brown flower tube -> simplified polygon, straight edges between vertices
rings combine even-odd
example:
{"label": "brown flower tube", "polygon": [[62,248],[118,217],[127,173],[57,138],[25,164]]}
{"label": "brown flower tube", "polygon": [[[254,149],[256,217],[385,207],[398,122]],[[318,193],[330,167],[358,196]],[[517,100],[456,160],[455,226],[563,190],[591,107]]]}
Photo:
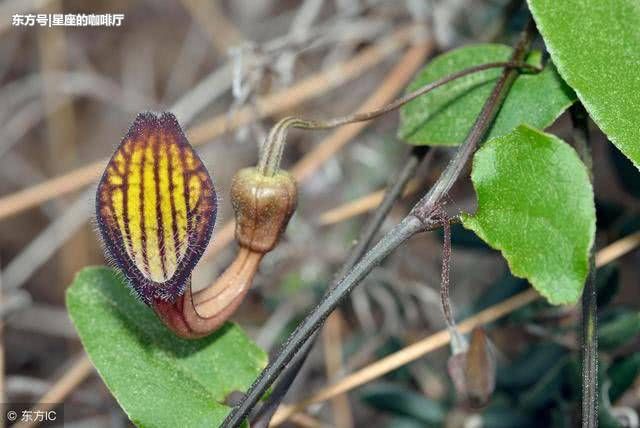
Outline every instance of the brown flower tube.
{"label": "brown flower tube", "polygon": [[236,219],[236,238],[240,247],[235,259],[222,275],[208,287],[193,294],[190,288],[173,304],[159,299],[154,300],[152,306],[162,321],[179,336],[186,338],[196,338],[208,335],[218,329],[235,311],[250,288],[262,257],[276,246],[290,219],[297,205],[297,190],[294,178],[286,171],[279,171],[271,176],[264,175],[254,168],[247,168],[239,171],[233,179],[231,197]]}

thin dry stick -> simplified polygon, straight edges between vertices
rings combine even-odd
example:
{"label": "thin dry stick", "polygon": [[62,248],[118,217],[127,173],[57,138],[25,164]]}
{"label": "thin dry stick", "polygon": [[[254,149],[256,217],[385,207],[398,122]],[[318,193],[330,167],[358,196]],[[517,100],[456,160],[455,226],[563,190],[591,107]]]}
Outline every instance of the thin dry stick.
{"label": "thin dry stick", "polygon": [[[424,60],[433,47],[430,43],[424,43],[411,48],[391,71],[379,87],[370,97],[365,100],[358,110],[359,112],[368,111],[383,105],[393,98],[395,94],[401,90]],[[368,126],[370,122],[361,122],[342,127],[336,130],[296,163],[291,172],[298,182],[302,182],[321,167],[324,163]],[[215,233],[215,238],[203,255],[203,259],[209,259],[216,255],[234,239],[235,220],[230,220]]]}
{"label": "thin dry stick", "polygon": [[[52,85],[42,85],[42,102],[45,108],[45,116],[47,135],[47,145],[49,153],[49,169],[57,173],[67,170],[71,167],[78,155],[78,140],[77,121],[73,103],[74,99],[71,95],[57,92]],[[63,72],[70,68],[65,55],[69,48],[65,27],[54,27],[47,30],[38,32],[38,39],[41,73],[46,81],[49,74]],[[59,253],[60,275],[64,278],[71,277],[75,271],[89,263],[89,247],[92,240],[89,230],[76,230]],[[41,11],[50,14],[62,13],[62,0],[54,0]],[[63,209],[72,199],[58,201],[58,206]],[[60,283],[55,286],[61,292],[66,284]]]}
{"label": "thin dry stick", "polygon": [[[308,78],[278,93],[258,99],[255,106],[247,106],[237,111],[231,119],[224,113],[202,124],[192,127],[188,133],[189,141],[194,145],[203,144],[229,131],[247,124],[255,119],[273,115],[293,107],[307,100],[321,95],[359,76],[384,60],[407,44],[415,32],[416,26],[398,31],[380,43],[366,49],[348,61],[331,67]],[[102,159],[65,174],[0,198],[0,220],[19,213],[25,210],[77,190],[90,184],[98,179],[106,164],[106,160]],[[257,118],[255,111],[259,112]]]}
{"label": "thin dry stick", "polygon": [[616,241],[610,245],[601,250],[597,253],[595,262],[597,267],[605,265],[627,253],[638,246],[640,242],[640,231],[634,233]]}
{"label": "thin dry stick", "polygon": [[[326,211],[319,216],[318,221],[318,225],[323,226],[333,225],[365,213],[377,207],[383,199],[385,190],[381,189],[351,201],[332,209]],[[421,188],[420,181],[416,179],[413,179],[407,183],[402,196],[406,197],[413,194]]]}
{"label": "thin dry stick", "polygon": [[[35,406],[31,409],[34,414],[38,411],[46,412],[50,410],[63,400],[67,396],[89,376],[93,371],[93,366],[86,355],[81,355],[64,374],[61,378],[57,380],[51,388],[43,395]],[[14,425],[13,428],[24,428],[36,426],[39,423],[34,420],[37,418],[32,418],[32,421],[26,422],[20,422]]]}
{"label": "thin dry stick", "polygon": [[[270,426],[279,426],[293,414],[302,410],[311,404],[321,402],[360,386],[418,359],[433,351],[450,343],[450,335],[448,329],[443,329],[423,339],[365,367],[347,376],[336,383],[323,388],[312,396],[294,405],[281,407],[274,416]],[[540,297],[534,289],[528,289],[486,309],[468,318],[459,324],[458,329],[463,334],[471,332],[475,327],[492,322],[536,300]],[[634,249],[640,245],[640,233],[636,232],[611,244],[596,253],[596,267],[601,267],[613,261]],[[636,236],[633,240],[628,239]]]}
{"label": "thin dry stick", "polygon": [[[342,370],[342,331],[343,319],[340,311],[338,310],[330,315],[322,334],[327,379],[332,380],[337,379]],[[331,398],[333,408],[334,424],[337,428],[349,428],[353,426],[353,418],[349,402],[348,395],[337,395]]]}
{"label": "thin dry stick", "polygon": [[[377,91],[364,102],[360,108],[361,111],[369,110],[383,104],[389,100],[405,86],[407,82],[422,63],[432,48],[431,44],[421,44],[410,49],[389,74]],[[293,173],[297,180],[304,180],[320,167],[323,163],[339,150],[366,127],[367,123],[358,123],[337,130],[298,162],[294,168]],[[216,231],[214,242],[209,247],[203,258],[209,258],[214,256],[233,240],[234,235],[235,221],[230,221]],[[67,375],[53,385],[51,390],[45,394],[39,403],[63,401],[67,395],[91,373],[90,369],[81,377],[74,378],[76,383],[73,387],[61,390],[57,384],[67,379]],[[68,373],[75,372],[86,364],[91,364],[85,354],[70,368]],[[48,401],[43,401],[46,396]],[[51,392],[55,390],[55,395]]]}

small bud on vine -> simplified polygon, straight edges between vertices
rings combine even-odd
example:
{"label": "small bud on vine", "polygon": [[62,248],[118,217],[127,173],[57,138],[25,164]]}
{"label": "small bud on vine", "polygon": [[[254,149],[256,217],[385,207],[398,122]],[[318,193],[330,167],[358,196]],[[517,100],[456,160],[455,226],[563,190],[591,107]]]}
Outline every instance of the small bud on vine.
{"label": "small bud on vine", "polygon": [[496,365],[494,352],[490,341],[482,327],[476,327],[472,332],[469,347],[466,358],[465,374],[466,384],[466,394],[470,405],[475,408],[481,407],[487,404],[495,388],[496,374]]}
{"label": "small bud on vine", "polygon": [[231,191],[231,196],[236,218],[236,237],[240,245],[256,252],[264,253],[273,250],[297,206],[297,187],[294,179],[288,172],[280,170],[273,176],[266,176],[262,174],[255,168],[247,168],[239,171],[233,179]]}
{"label": "small bud on vine", "polygon": [[483,407],[488,403],[495,388],[496,370],[495,358],[491,344],[482,327],[477,327],[472,331],[470,342],[467,350],[452,354],[448,361],[448,371],[459,397],[471,407],[476,408]]}

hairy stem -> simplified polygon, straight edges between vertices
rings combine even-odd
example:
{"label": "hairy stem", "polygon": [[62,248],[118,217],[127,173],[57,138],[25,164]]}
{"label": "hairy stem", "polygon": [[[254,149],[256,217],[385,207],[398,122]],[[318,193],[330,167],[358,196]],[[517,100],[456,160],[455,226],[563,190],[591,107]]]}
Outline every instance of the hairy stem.
{"label": "hairy stem", "polygon": [[455,322],[450,304],[449,287],[450,268],[451,256],[451,229],[448,221],[443,213],[443,222],[442,222],[444,234],[443,241],[443,249],[441,273],[441,303],[446,324],[450,330],[455,330]]}
{"label": "hairy stem", "polygon": [[452,354],[458,354],[467,351],[468,347],[466,341],[457,328],[451,305],[450,296],[450,276],[451,254],[451,229],[450,220],[447,216],[446,212],[441,208],[438,216],[440,219],[443,230],[443,249],[441,275],[441,281],[440,296],[443,313],[448,330],[451,337],[451,346]]}
{"label": "hairy stem", "polygon": [[[512,68],[505,69],[492,91],[463,144],[436,183],[422,199],[414,207],[412,214],[424,221],[426,226],[443,198],[448,192],[461,174],[492,123],[518,74],[517,70]],[[525,58],[535,32],[535,27],[533,22],[530,18],[515,48],[511,58],[511,62],[520,62]]]}
{"label": "hairy stem", "polygon": [[332,292],[325,295],[321,301],[288,338],[279,353],[268,365],[251,387],[239,405],[235,407],[222,426],[235,428],[239,426],[263,394],[282,371],[286,365],[301,348],[309,337],[315,332],[328,316],[363,278],[391,252],[415,234],[422,230],[422,223],[416,217],[406,217],[379,241],[344,278],[340,281]]}
{"label": "hairy stem", "polygon": [[[429,146],[418,146],[411,149],[408,154],[402,162],[403,168],[387,188],[383,200],[371,216],[362,230],[356,243],[351,250],[338,274],[326,293],[330,293],[335,287],[340,279],[347,274],[362,257],[396,201],[400,198],[408,181],[414,176],[415,172],[429,150]],[[266,428],[277,408],[283,399],[304,363],[317,338],[320,331],[316,331],[312,336],[308,338],[280,376],[280,380],[273,389],[269,398],[259,410],[251,424],[254,428]]]}
{"label": "hairy stem", "polygon": [[[582,396],[582,427],[587,428],[594,428],[598,426],[598,357],[596,273],[594,249],[592,247],[590,257],[589,272],[581,300],[582,312],[580,330],[581,328]],[[574,140],[578,153],[585,164],[593,182],[592,161],[589,144],[588,115],[582,104],[578,103],[571,108],[571,115],[574,126]]]}
{"label": "hairy stem", "polygon": [[585,428],[596,428],[598,425],[598,351],[597,328],[597,304],[595,258],[592,251],[590,259],[590,270],[583,293],[582,300],[582,318],[581,322],[582,352],[582,426]]}
{"label": "hairy stem", "polygon": [[[344,278],[340,280],[332,292],[324,296],[320,303],[299,325],[284,344],[280,352],[268,365],[256,380],[238,406],[234,408],[223,424],[226,427],[238,427],[247,416],[260,398],[306,341],[319,327],[329,315],[352,289],[357,286],[368,273],[393,251],[414,235],[436,225],[436,220],[432,217],[434,209],[462,173],[467,162],[487,132],[518,73],[515,68],[505,68],[464,143],[431,190],[400,223],[393,227],[353,268]],[[512,55],[511,62],[522,61],[528,51],[534,32],[533,22],[529,21]]]}

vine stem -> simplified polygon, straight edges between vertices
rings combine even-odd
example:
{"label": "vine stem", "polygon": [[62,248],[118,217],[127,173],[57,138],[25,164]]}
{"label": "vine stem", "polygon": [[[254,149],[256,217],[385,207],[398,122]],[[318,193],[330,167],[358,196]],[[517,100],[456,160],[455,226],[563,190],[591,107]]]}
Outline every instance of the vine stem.
{"label": "vine stem", "polygon": [[290,128],[309,129],[315,130],[332,128],[352,123],[367,121],[374,119],[399,108],[411,101],[429,92],[450,82],[469,75],[494,68],[523,69],[536,72],[542,71],[537,67],[524,62],[524,55],[519,58],[504,62],[492,62],[470,67],[429,83],[413,91],[378,109],[366,112],[361,112],[350,115],[324,120],[312,120],[299,118],[291,116],[282,119],[269,131],[258,166],[261,173],[265,175],[273,175],[278,169],[283,153],[286,142],[287,133]]}
{"label": "vine stem", "polygon": [[[580,327],[581,335],[582,407],[582,428],[596,428],[598,424],[598,354],[596,268],[595,254],[592,247],[589,262],[589,273],[585,285],[581,301],[581,322]],[[574,126],[574,139],[577,151],[586,166],[592,182],[593,180],[593,164],[589,144],[588,115],[582,104],[578,103],[571,108],[571,116]]]}
{"label": "vine stem", "polygon": [[[392,181],[385,191],[384,198],[371,216],[362,230],[356,243],[350,251],[342,267],[327,291],[328,294],[334,289],[340,279],[349,272],[364,254],[396,201],[401,197],[403,190],[429,151],[429,146],[416,146],[411,149],[402,163],[403,167],[399,173]],[[317,338],[319,332],[317,330],[312,336],[308,338],[285,368],[272,392],[253,420],[251,426],[257,428],[266,428],[278,407],[292,384],[310,352]]]}
{"label": "vine stem", "polygon": [[590,269],[583,293],[582,300],[582,320],[581,324],[582,336],[582,426],[585,428],[596,428],[598,425],[598,351],[597,328],[597,306],[596,281],[596,272],[593,251],[590,260]]}
{"label": "vine stem", "polygon": [[288,338],[278,355],[271,361],[256,380],[239,404],[232,411],[221,426],[236,428],[240,425],[260,398],[280,374],[287,364],[304,345],[308,338],[314,334],[329,315],[362,279],[389,254],[412,236],[422,230],[422,223],[416,217],[407,216],[379,241],[353,268],[337,285],[331,293],[326,294],[320,302]]}
{"label": "vine stem", "polygon": [[[310,396],[292,405],[280,408],[276,413],[270,426],[278,426],[288,418],[312,404],[318,403],[361,386],[416,360],[449,343],[451,338],[448,329],[444,329],[432,334],[362,368],[345,376],[335,383],[322,388]],[[478,326],[486,325],[540,298],[540,296],[534,289],[530,288],[491,306],[477,313],[462,321],[458,326],[461,333],[468,333]],[[596,268],[604,266],[632,251],[640,246],[640,233],[636,232],[618,240],[599,250],[596,254]]]}
{"label": "vine stem", "polygon": [[[268,365],[256,380],[244,397],[223,422],[223,426],[234,428],[240,426],[251,410],[305,342],[320,326],[328,316],[365,276],[388,255],[412,236],[436,225],[432,215],[435,208],[462,173],[466,164],[487,132],[518,74],[518,70],[513,68],[505,68],[502,73],[463,144],[431,190],[416,205],[406,217],[386,234],[381,239],[353,268],[336,286],[332,292],[324,296],[320,302],[295,330],[284,344],[280,352]],[[529,20],[514,50],[510,62],[522,62],[530,46],[535,30],[533,22]]]}
{"label": "vine stem", "polygon": [[[434,207],[439,203],[461,174],[467,162],[488,130],[518,74],[515,68],[505,68],[502,73],[463,144],[434,186],[416,205],[406,217],[386,234],[381,239],[338,283],[331,293],[326,294],[321,301],[296,329],[284,344],[279,354],[269,363],[241,401],[232,411],[222,425],[234,428],[240,425],[260,398],[279,375],[287,364],[342,300],[348,294],[361,282],[363,278],[389,254],[414,235],[435,226],[433,216]],[[533,22],[529,20],[514,50],[510,62],[522,62],[530,46],[535,30]]]}
{"label": "vine stem", "polygon": [[[412,215],[420,219],[427,225],[432,217],[440,202],[460,176],[477,147],[483,138],[498,112],[507,94],[518,75],[517,69],[505,69],[488,98],[463,144],[436,183],[422,199],[417,203],[412,211]],[[512,55],[511,61],[516,62],[524,61],[536,29],[533,21],[529,19]]]}
{"label": "vine stem", "polygon": [[[323,121],[301,119],[294,117],[286,117],[275,125],[268,136],[258,168],[264,175],[274,174],[278,169],[286,141],[287,130],[292,127],[307,129],[326,129],[355,122],[368,121],[394,110],[414,99],[443,85],[459,78],[488,69],[500,67],[505,68],[517,68],[541,71],[536,67],[520,61],[486,63],[462,70],[425,85],[378,109]],[[350,253],[342,268],[336,277],[336,281],[347,275],[365,252],[394,202],[400,197],[402,190],[427,152],[425,147],[416,147],[411,152],[409,158],[395,183],[389,187],[381,204],[363,230],[359,240]],[[282,374],[280,380],[265,403],[260,409],[252,422],[252,426],[266,427],[273,414],[300,370],[313,346],[318,334],[316,330],[301,346]],[[330,293],[338,283],[334,282],[329,288]],[[462,343],[463,339],[459,338],[456,342]],[[449,228],[448,219],[447,223],[445,227]]]}
{"label": "vine stem", "polygon": [[451,339],[451,350],[453,355],[462,353],[468,351],[468,345],[464,337],[460,332],[456,324],[451,305],[450,296],[450,277],[451,255],[452,250],[451,245],[451,228],[450,221],[444,209],[440,208],[437,214],[443,229],[443,252],[442,257],[441,280],[440,295],[442,308],[444,317]]}

